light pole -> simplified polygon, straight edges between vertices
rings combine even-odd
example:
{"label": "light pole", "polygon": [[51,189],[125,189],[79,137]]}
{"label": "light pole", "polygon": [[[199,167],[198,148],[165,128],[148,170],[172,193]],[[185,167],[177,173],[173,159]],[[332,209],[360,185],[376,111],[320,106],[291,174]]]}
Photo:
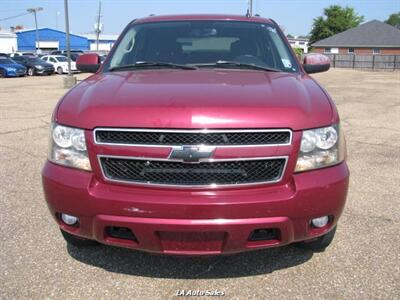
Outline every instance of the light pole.
{"label": "light pole", "polygon": [[97,20],[95,27],[96,39],[96,50],[99,51],[99,40],[101,29],[100,18],[101,20],[101,1],[99,1],[99,9],[98,13]]}
{"label": "light pole", "polygon": [[68,0],[64,0],[64,5],[65,21],[66,41],[67,54],[68,66],[68,74],[64,79],[64,86],[65,88],[69,88],[75,85],[76,83],[76,77],[72,76],[71,69],[71,61],[70,42],[69,21],[68,4]]}
{"label": "light pole", "polygon": [[56,13],[56,28],[58,31],[58,17],[60,16],[60,12],[58,10]]}
{"label": "light pole", "polygon": [[249,9],[248,7],[249,14],[250,18],[253,14],[253,2],[252,0],[248,0]]}
{"label": "light pole", "polygon": [[31,8],[27,9],[27,12],[35,14],[34,15],[35,24],[36,32],[36,44],[37,44],[35,48],[36,48],[36,53],[38,53],[38,49],[40,52],[39,37],[38,27],[37,18],[37,13],[38,11],[42,11],[43,9],[42,7],[39,7],[35,8]]}

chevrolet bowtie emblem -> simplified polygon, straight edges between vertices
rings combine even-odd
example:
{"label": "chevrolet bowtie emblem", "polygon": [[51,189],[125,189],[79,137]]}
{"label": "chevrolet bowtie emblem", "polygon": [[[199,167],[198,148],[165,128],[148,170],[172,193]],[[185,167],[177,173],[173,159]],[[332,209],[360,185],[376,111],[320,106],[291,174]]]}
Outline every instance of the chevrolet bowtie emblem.
{"label": "chevrolet bowtie emblem", "polygon": [[203,146],[182,146],[180,147],[174,147],[171,152],[169,158],[171,160],[176,160],[189,163],[198,163],[204,160],[211,158],[215,149],[215,147]]}

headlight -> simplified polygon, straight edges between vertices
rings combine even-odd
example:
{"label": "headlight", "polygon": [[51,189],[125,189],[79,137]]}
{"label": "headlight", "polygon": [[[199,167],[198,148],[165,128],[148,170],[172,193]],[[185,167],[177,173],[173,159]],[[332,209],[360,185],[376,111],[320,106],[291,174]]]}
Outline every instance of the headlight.
{"label": "headlight", "polygon": [[6,67],[5,69],[10,72],[15,72],[16,70],[16,68],[10,67]]}
{"label": "headlight", "polygon": [[91,167],[87,152],[84,130],[60,125],[56,124],[52,124],[50,131],[50,138],[49,152],[48,159],[53,162],[59,164],[84,170],[90,171]]}
{"label": "headlight", "polygon": [[43,69],[43,66],[41,65],[35,65],[35,69],[36,68],[40,70]]}
{"label": "headlight", "polygon": [[344,160],[346,153],[346,147],[343,133],[339,125],[333,125],[331,126],[322,128],[307,130],[303,131],[300,149],[295,170],[295,172],[299,172],[331,166],[339,163]]}

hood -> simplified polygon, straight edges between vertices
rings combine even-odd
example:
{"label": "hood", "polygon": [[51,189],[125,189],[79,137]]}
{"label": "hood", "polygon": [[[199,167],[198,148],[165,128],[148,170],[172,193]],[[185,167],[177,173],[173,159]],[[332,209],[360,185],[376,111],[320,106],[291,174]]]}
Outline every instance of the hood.
{"label": "hood", "polygon": [[99,127],[164,128],[288,128],[296,130],[330,125],[337,117],[329,99],[319,85],[307,75],[276,72],[264,72],[249,70],[230,70],[202,69],[200,70],[148,70],[99,73],[88,78],[67,93],[61,101],[56,114],[56,121],[62,124],[88,129]]}
{"label": "hood", "polygon": [[26,65],[31,66],[42,65],[40,66],[47,67],[53,67],[53,65],[40,59],[41,60],[35,61],[28,61],[27,60]]}
{"label": "hood", "polygon": [[33,63],[30,64],[34,65],[42,65],[44,67],[52,67],[54,66],[50,63],[48,63],[44,61],[42,62],[44,63],[40,62],[36,63],[37,62]]}

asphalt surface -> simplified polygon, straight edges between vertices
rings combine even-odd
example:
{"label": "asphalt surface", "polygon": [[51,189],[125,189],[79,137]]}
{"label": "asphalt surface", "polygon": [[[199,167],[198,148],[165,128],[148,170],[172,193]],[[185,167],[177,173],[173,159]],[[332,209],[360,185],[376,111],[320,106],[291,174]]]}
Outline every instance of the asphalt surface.
{"label": "asphalt surface", "polygon": [[290,246],[224,257],[194,258],[164,257],[129,250],[103,246],[82,250],[66,245],[47,209],[42,193],[40,172],[46,157],[48,129],[51,113],[57,101],[65,91],[62,87],[62,76],[41,77],[0,80],[0,291],[0,298],[5,299],[118,299],[162,299],[175,297],[178,290],[221,291],[227,298],[298,299],[400,299],[400,237],[399,233],[400,187],[400,72],[365,72],[349,70],[332,70],[315,76],[327,89],[337,104],[347,138],[348,162],[351,172],[350,189],[347,204],[332,245],[324,253],[313,253]]}

